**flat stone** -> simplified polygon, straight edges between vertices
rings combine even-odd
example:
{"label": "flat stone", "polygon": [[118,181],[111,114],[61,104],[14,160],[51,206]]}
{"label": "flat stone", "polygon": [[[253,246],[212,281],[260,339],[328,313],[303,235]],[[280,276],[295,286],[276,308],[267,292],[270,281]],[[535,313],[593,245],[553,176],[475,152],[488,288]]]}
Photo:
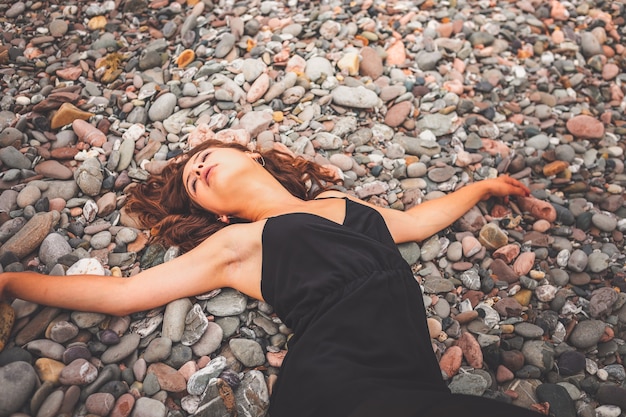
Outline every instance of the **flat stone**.
{"label": "flat stone", "polygon": [[0,415],[9,415],[20,410],[23,405],[29,400],[34,389],[38,381],[36,372],[31,365],[26,362],[18,361],[7,364],[7,365],[0,368],[0,384],[3,388],[0,392]]}

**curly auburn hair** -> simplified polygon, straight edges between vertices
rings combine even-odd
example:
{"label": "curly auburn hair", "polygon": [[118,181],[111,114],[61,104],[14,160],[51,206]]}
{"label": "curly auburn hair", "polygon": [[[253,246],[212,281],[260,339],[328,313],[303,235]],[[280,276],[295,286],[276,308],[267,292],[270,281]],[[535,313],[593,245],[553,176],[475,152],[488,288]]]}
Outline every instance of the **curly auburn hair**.
{"label": "curly auburn hair", "polygon": [[[201,207],[191,199],[183,185],[183,169],[190,157],[208,148],[232,148],[248,153],[248,148],[237,143],[227,143],[216,140],[208,140],[173,160],[157,175],[152,175],[145,183],[141,183],[128,190],[128,199],[125,205],[128,212],[136,216],[143,227],[151,230],[151,242],[158,242],[168,245],[175,245],[185,252],[191,250],[211,235],[228,225],[217,220],[216,216]],[[265,162],[264,167],[293,195],[304,200],[312,199],[337,181],[333,173],[323,167],[300,156],[295,157],[288,153],[274,149],[258,151]]]}

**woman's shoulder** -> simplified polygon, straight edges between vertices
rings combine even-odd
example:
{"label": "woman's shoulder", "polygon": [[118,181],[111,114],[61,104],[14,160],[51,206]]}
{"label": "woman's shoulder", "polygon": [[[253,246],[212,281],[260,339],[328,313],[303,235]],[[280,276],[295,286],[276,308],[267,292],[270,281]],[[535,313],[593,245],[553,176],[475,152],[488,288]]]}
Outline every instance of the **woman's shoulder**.
{"label": "woman's shoulder", "polygon": [[334,198],[351,198],[351,197],[348,193],[342,192],[338,190],[330,189],[332,190],[327,190],[322,192],[315,197],[316,201],[317,199]]}

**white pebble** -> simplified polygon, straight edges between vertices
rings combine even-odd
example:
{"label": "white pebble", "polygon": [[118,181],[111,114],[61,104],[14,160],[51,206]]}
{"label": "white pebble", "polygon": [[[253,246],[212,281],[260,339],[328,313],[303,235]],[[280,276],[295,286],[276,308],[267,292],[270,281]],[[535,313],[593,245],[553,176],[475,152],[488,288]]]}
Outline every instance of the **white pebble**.
{"label": "white pebble", "polygon": [[604,405],[600,406],[595,409],[596,415],[596,417],[618,417],[621,413],[621,408],[617,406],[613,405]]}
{"label": "white pebble", "polygon": [[28,97],[24,96],[20,96],[15,99],[15,103],[20,106],[28,106],[30,103],[31,105],[31,99]]}
{"label": "white pebble", "polygon": [[66,275],[76,275],[87,274],[100,275],[102,276],[106,274],[103,267],[97,259],[93,258],[83,258],[75,263],[67,270]]}
{"label": "white pebble", "polygon": [[604,382],[605,381],[607,380],[609,375],[607,371],[603,369],[599,369],[596,374],[598,378],[599,379]]}
{"label": "white pebble", "polygon": [[585,366],[586,372],[590,374],[591,375],[595,375],[598,371],[598,364],[594,361],[588,358],[586,358],[586,364]]}

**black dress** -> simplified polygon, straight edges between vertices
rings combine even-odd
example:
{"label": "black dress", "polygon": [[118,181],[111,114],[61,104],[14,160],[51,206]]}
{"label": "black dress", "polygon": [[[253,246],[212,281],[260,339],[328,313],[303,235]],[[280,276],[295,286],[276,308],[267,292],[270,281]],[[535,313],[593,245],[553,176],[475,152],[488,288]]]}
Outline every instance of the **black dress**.
{"label": "black dress", "polygon": [[322,416],[329,417],[458,415],[459,411],[467,411],[467,404],[474,402],[484,416],[490,407],[498,417],[504,414],[538,416],[523,409],[483,398],[450,394],[444,382],[429,339],[422,294],[409,266],[401,256],[381,215],[370,207],[346,199],[346,212],[343,225],[313,214],[291,213],[267,219],[263,233],[263,263],[261,289],[264,299],[271,304],[282,321],[294,331],[270,403],[270,417],[291,417]]}

